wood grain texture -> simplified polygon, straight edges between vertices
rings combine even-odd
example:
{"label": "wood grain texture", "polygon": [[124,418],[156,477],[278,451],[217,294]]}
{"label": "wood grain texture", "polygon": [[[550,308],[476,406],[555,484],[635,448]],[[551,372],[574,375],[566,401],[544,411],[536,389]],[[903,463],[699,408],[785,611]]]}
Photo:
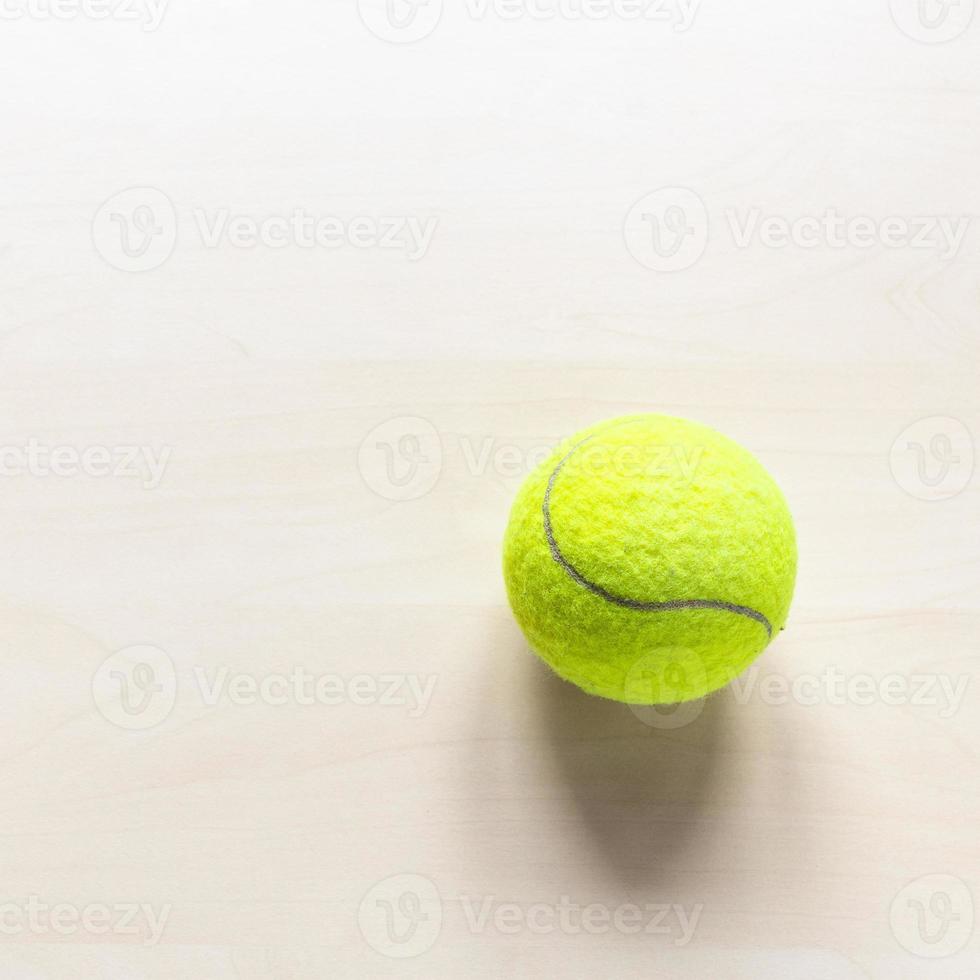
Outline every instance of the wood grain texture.
{"label": "wood grain texture", "polygon": [[[0,811],[0,974],[14,978],[307,980],[326,976],[776,978],[975,978],[980,970],[979,900],[980,483],[972,464],[980,429],[978,100],[980,22],[940,45],[904,33],[885,5],[704,4],[687,30],[659,21],[504,18],[447,7],[431,36],[404,46],[373,37],[352,3],[173,4],[156,30],[113,19],[26,17],[3,24],[0,53],[18,82],[4,89],[0,240],[0,469],[4,793]],[[563,437],[601,418],[641,410],[688,416],[722,430],[754,451],[782,485],[799,529],[800,572],[789,626],[745,677],[685,716],[593,700],[552,676],[530,653],[505,604],[499,547],[512,495],[535,462]],[[308,218],[436,220],[425,254],[412,260],[404,248],[207,243],[224,216],[290,220],[297,209]],[[631,206],[663,187],[688,188],[705,204],[704,255],[672,273],[650,270],[627,247]],[[832,211],[879,234],[886,220],[966,219],[962,241],[864,246],[853,226],[843,247],[738,241],[753,218],[788,224]],[[110,200],[129,187],[156,189],[173,203],[173,254],[131,273],[119,233],[143,219]],[[116,474],[55,473],[26,454],[104,449]]]}

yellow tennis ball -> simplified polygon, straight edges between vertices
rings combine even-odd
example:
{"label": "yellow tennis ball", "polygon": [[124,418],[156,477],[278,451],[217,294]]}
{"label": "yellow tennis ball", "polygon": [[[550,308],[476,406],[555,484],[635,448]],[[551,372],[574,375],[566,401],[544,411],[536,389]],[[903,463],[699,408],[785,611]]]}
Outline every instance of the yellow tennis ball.
{"label": "yellow tennis ball", "polygon": [[599,696],[634,704],[675,703],[699,698],[725,685],[758,656],[785,624],[793,592],[797,557],[793,521],[781,492],[764,467],[743,447],[708,427],[682,419],[646,413],[602,422],[566,440],[525,482],[514,501],[504,543],[504,573],[510,605],[531,647],[562,677]]}

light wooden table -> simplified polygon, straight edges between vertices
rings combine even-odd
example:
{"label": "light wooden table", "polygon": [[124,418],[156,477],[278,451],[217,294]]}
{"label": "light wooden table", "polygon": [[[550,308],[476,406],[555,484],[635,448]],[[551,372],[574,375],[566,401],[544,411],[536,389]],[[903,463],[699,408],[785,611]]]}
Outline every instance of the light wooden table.
{"label": "light wooden table", "polygon": [[[112,2],[108,19],[9,0],[0,36],[4,67],[0,199],[0,491],[4,790],[0,813],[0,975],[10,978],[305,980],[324,977],[974,978],[980,974],[980,763],[980,477],[972,472],[980,429],[980,182],[980,22],[967,22],[974,4],[648,4],[640,21],[625,6],[566,3],[552,20],[475,5],[385,9],[382,3],[145,4],[134,23]],[[688,416],[718,427],[753,450],[782,484],[799,528],[800,573],[789,627],[739,682],[683,715],[592,700],[555,678],[530,653],[505,604],[498,552],[511,498],[531,465],[562,437],[604,416],[648,410]]]}

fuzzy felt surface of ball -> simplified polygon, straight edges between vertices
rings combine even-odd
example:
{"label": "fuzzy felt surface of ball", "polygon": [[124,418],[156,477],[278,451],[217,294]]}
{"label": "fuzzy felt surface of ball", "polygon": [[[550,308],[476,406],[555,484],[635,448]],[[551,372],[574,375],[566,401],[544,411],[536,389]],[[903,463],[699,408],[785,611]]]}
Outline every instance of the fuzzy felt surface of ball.
{"label": "fuzzy felt surface of ball", "polygon": [[705,425],[664,415],[644,414],[601,422],[567,439],[526,479],[514,502],[504,540],[503,559],[505,583],[512,610],[532,649],[562,677],[592,694],[632,704],[668,704],[698,699],[724,686],[749,665],[785,625],[794,589],[797,555],[794,525],[783,495],[764,467],[744,447]]}

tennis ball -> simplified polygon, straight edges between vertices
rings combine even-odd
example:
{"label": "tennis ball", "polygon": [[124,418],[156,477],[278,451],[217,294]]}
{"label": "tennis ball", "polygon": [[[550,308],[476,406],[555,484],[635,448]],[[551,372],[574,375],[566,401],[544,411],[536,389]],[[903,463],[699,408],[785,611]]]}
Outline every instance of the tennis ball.
{"label": "tennis ball", "polygon": [[668,704],[697,699],[725,685],[755,659],[785,624],[793,592],[797,554],[792,518],[780,490],[762,465],[745,448],[706,426],[678,418],[647,414],[618,418],[595,425],[566,440],[523,484],[513,505],[504,541],[503,568],[510,605],[531,647],[561,676],[592,694],[632,704]]}

